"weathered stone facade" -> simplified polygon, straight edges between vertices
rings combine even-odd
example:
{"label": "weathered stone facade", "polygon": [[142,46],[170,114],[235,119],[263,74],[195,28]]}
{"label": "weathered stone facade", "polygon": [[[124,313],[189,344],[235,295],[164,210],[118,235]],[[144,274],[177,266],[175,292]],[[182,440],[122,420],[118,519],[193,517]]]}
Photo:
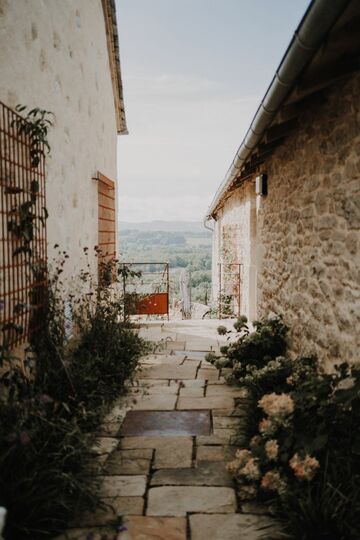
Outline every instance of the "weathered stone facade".
{"label": "weathered stone facade", "polygon": [[[342,360],[357,361],[360,331],[360,125],[360,75],[357,74],[325,91],[323,102],[315,101],[303,111],[299,119],[301,125],[275,152],[262,167],[268,175],[268,196],[256,197],[253,181],[235,191],[224,203],[218,214],[216,227],[219,234],[224,223],[240,222],[249,212],[245,190],[251,190],[253,202],[251,206],[256,208],[256,225],[252,227],[252,259],[248,254],[248,264],[256,266],[257,281],[256,304],[258,317],[272,310],[283,314],[291,329],[291,350],[297,354],[307,351],[316,352],[327,364]],[[245,236],[244,245],[249,244],[251,226],[244,229]]]}

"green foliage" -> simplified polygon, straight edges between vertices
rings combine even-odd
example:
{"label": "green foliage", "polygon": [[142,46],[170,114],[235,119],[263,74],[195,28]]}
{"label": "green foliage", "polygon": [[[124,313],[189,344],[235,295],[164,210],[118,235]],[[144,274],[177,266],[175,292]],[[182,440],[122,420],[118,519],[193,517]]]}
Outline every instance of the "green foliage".
{"label": "green foliage", "polygon": [[[117,276],[122,276],[122,271],[117,272],[111,286],[105,285],[106,279],[96,282],[88,268],[81,275],[79,293],[67,299],[64,294],[61,279],[66,256],[63,254],[49,283],[45,326],[33,337],[32,346],[24,361],[14,358],[6,348],[1,349],[0,406],[1,423],[0,430],[0,505],[7,507],[8,515],[5,536],[10,540],[38,539],[53,536],[65,528],[76,511],[86,508],[91,510],[96,503],[94,479],[86,470],[95,438],[93,434],[103,414],[124,389],[125,383],[132,376],[140,356],[146,349],[146,344],[139,338],[128,320],[122,317],[123,301],[117,287]],[[69,305],[72,316],[73,336],[69,327]]]}
{"label": "green foliage", "polygon": [[217,333],[220,335],[226,335],[227,333],[227,328],[224,326],[222,325],[217,328]]}
{"label": "green foliage", "polygon": [[246,375],[250,366],[259,368],[265,366],[269,360],[283,354],[286,348],[286,336],[288,329],[279,316],[273,315],[253,323],[255,327],[255,332],[249,333],[246,318],[242,317],[235,323],[234,327],[240,334],[237,340],[229,344],[226,354],[230,364],[233,368],[233,378],[238,379]]}
{"label": "green foliage", "polygon": [[232,363],[234,380],[249,390],[246,421],[242,425],[242,449],[237,452],[235,460],[229,464],[229,469],[238,481],[240,498],[256,497],[275,500],[278,514],[283,521],[284,529],[290,538],[301,540],[314,539],[355,539],[360,537],[360,501],[359,496],[360,474],[360,438],[357,427],[360,422],[360,370],[345,363],[336,367],[332,373],[325,373],[315,357],[307,356],[294,359],[276,355],[278,351],[285,354],[287,328],[279,318],[273,316],[256,324],[256,332],[238,340],[235,349],[237,355],[235,361],[234,350],[226,354]]}
{"label": "green foliage", "polygon": [[[44,225],[48,215],[45,207],[40,209],[36,203],[39,191],[39,182],[34,178],[30,183],[30,195],[28,199],[24,200],[23,189],[18,186],[9,186],[4,192],[19,195],[17,205],[8,224],[8,231],[13,234],[16,238],[22,242],[13,252],[13,256],[24,254],[31,257],[32,253],[32,241],[34,237],[34,229],[37,219]],[[48,140],[48,130],[53,124],[49,118],[53,113],[38,108],[34,108],[27,113],[26,117],[19,116],[13,123],[16,127],[18,134],[27,136],[30,142],[30,157],[31,167],[35,170],[40,164],[41,158],[44,154],[43,147],[50,153],[50,146]],[[16,110],[19,113],[23,113],[27,107],[22,105],[17,105]]]}
{"label": "green foliage", "polygon": [[[31,149],[30,150],[31,165],[35,168],[39,165],[42,155],[44,155],[43,147],[45,147],[48,152],[50,152],[50,146],[48,140],[48,129],[54,125],[50,118],[54,113],[38,108],[34,108],[28,111],[25,118],[20,117],[16,120],[14,122],[20,135],[24,133],[25,135],[29,137]],[[19,113],[24,113],[28,107],[26,106],[18,104],[15,109]]]}

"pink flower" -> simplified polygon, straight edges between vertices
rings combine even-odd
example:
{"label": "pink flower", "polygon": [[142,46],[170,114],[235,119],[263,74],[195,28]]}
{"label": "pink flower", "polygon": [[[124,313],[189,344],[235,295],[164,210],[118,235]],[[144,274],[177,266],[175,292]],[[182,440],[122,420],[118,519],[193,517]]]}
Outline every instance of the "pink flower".
{"label": "pink flower", "polygon": [[296,477],[300,480],[304,480],[311,481],[314,477],[318,468],[320,467],[319,461],[317,459],[306,454],[305,458],[301,458],[297,452],[289,462],[289,464],[293,471]]}
{"label": "pink flower", "polygon": [[278,442],[274,439],[267,441],[265,445],[265,452],[269,460],[276,460],[278,456],[279,448]]}
{"label": "pink flower", "polygon": [[248,460],[252,458],[252,452],[246,449],[238,449],[235,454],[235,456],[238,461],[240,467],[244,466],[248,461]]}
{"label": "pink flower", "polygon": [[265,418],[260,421],[259,426],[259,431],[264,437],[273,435],[276,431],[277,427],[273,422],[271,419],[267,419]]}
{"label": "pink flower", "polygon": [[27,432],[23,431],[22,431],[19,436],[19,438],[21,445],[28,445],[31,441],[31,440]]}
{"label": "pink flower", "polygon": [[244,476],[249,480],[256,480],[260,478],[260,472],[259,467],[254,458],[250,458],[249,460],[244,467],[239,470],[239,472],[240,476]]}
{"label": "pink flower", "polygon": [[286,483],[281,477],[279,472],[275,470],[270,471],[266,472],[261,481],[261,488],[265,490],[278,492],[280,495],[286,491]]}
{"label": "pink flower", "polygon": [[258,402],[258,406],[263,409],[266,414],[271,418],[275,419],[276,421],[281,422],[294,412],[294,403],[290,395],[284,393],[280,394],[272,393],[270,394],[264,395],[262,399]]}

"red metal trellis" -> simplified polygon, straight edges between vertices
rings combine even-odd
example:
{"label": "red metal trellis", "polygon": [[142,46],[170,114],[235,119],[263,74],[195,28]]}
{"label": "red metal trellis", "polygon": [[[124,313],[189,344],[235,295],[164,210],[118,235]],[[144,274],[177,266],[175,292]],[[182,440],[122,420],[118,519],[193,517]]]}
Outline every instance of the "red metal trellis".
{"label": "red metal trellis", "polygon": [[[47,242],[46,233],[46,221],[43,216],[46,205],[45,180],[45,161],[43,148],[40,148],[41,156],[39,164],[33,167],[30,156],[31,142],[25,133],[19,134],[16,122],[22,118],[14,111],[0,101],[0,326],[1,332],[0,343],[6,342],[11,348],[27,341],[31,332],[41,323],[37,315],[44,302],[46,279]],[[31,254],[22,252],[15,254],[15,250],[23,245],[24,238],[10,229],[10,223],[21,223],[21,207],[32,199],[31,212],[33,216],[32,238],[30,244]],[[36,194],[32,187],[36,181]]]}

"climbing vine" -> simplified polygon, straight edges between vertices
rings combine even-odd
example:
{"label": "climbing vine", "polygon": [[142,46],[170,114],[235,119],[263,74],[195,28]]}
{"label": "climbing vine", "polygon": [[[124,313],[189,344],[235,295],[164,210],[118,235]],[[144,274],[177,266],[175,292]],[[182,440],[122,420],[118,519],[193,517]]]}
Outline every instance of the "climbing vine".
{"label": "climbing vine", "polygon": [[[39,183],[36,179],[32,179],[30,183],[30,190],[26,192],[22,186],[7,186],[5,193],[10,194],[17,195],[25,192],[30,196],[24,201],[18,202],[12,209],[11,217],[8,223],[8,231],[13,234],[20,242],[13,251],[13,256],[18,256],[21,252],[30,257],[32,254],[31,244],[34,238],[34,232],[37,218],[45,227],[45,221],[48,217],[48,213],[45,206],[41,206],[41,215],[37,215],[36,203],[39,192]],[[30,147],[29,151],[31,168],[36,171],[41,162],[41,157],[45,155],[45,150],[48,154],[51,149],[48,140],[48,130],[54,124],[50,118],[54,113],[38,108],[34,108],[29,111],[25,117],[18,116],[11,124],[16,127],[18,135],[25,134],[29,140]],[[19,113],[23,113],[27,107],[23,105],[17,105],[15,110]]]}

